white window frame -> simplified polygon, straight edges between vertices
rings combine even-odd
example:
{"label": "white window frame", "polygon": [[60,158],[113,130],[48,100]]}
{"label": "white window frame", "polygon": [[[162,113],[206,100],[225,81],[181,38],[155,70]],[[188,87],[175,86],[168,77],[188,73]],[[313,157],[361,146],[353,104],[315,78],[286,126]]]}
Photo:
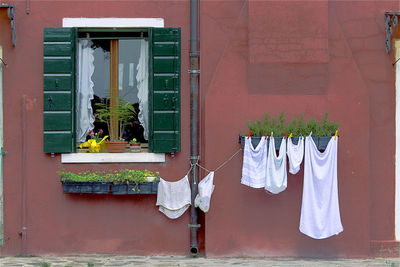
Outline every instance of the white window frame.
{"label": "white window frame", "polygon": [[[147,153],[143,152],[141,153],[65,153],[61,154],[61,162],[64,163],[125,163],[144,162],[165,163],[165,153]],[[62,26],[67,28],[72,27],[77,27],[81,28],[90,27],[96,27],[101,28],[105,27],[110,28],[118,28],[151,27],[164,28],[164,18],[63,18],[62,22]]]}

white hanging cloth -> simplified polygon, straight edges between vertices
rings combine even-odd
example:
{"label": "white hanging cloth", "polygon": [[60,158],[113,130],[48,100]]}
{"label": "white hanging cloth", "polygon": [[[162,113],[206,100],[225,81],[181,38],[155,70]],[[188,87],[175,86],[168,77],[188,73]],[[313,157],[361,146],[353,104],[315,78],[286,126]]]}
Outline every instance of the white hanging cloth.
{"label": "white hanging cloth", "polygon": [[80,40],[78,44],[78,74],[78,82],[76,98],[77,108],[77,128],[76,133],[78,142],[86,142],[86,137],[90,130],[94,129],[94,125],[95,117],[93,114],[93,110],[91,105],[91,101],[94,97],[94,92],[93,90],[94,84],[91,78],[94,72],[94,51],[91,47],[92,43],[90,40]]}
{"label": "white hanging cloth", "polygon": [[338,138],[331,138],[325,151],[321,154],[310,135],[306,137],[305,144],[304,173],[304,178],[302,204],[300,222],[300,232],[315,239],[321,239],[336,235],[343,231],[343,227],[341,222],[338,197],[337,174],[337,154]]}
{"label": "white hanging cloth", "polygon": [[173,182],[167,182],[161,178],[158,186],[157,199],[156,206],[159,206],[159,211],[165,214],[169,219],[175,219],[181,216],[188,208],[191,204],[191,191],[189,181],[187,175],[179,181]]}
{"label": "white hanging cloth", "polygon": [[287,188],[287,181],[286,158],[286,138],[282,138],[282,140],[279,151],[279,156],[276,155],[276,153],[274,137],[270,137],[269,145],[269,149],[267,163],[266,179],[265,186],[265,190],[274,194],[277,194],[283,191]]}
{"label": "white hanging cloth", "polygon": [[204,178],[198,183],[198,193],[194,201],[194,203],[195,207],[199,207],[203,212],[208,212],[210,205],[211,196],[215,187],[213,183],[214,176],[214,172],[212,171]]}
{"label": "white hanging cloth", "polygon": [[265,137],[263,136],[260,141],[258,145],[254,148],[251,142],[252,138],[245,138],[244,153],[242,170],[242,174],[241,183],[250,187],[255,188],[262,188],[265,186],[265,182],[267,162],[267,142]]}
{"label": "white hanging cloth", "polygon": [[148,41],[143,39],[141,41],[139,61],[137,67],[137,73],[136,77],[138,92],[137,96],[139,100],[139,109],[138,118],[141,124],[144,129],[144,138],[148,141],[148,115],[149,111],[148,96],[149,93],[148,88]]}
{"label": "white hanging cloth", "polygon": [[288,138],[287,145],[287,152],[289,163],[289,171],[291,174],[295,174],[299,172],[300,171],[300,167],[303,160],[304,152],[304,137],[300,135],[299,140],[297,145],[293,144],[292,139],[293,138]]}

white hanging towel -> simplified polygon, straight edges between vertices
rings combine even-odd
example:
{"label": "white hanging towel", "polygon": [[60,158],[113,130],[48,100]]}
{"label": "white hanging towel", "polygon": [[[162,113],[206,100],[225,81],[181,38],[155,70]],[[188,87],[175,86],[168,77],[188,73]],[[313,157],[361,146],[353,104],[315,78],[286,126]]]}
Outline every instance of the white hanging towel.
{"label": "white hanging towel", "polygon": [[195,207],[199,207],[203,212],[208,212],[210,205],[211,196],[215,187],[213,183],[214,176],[214,172],[212,171],[204,178],[199,182],[198,187],[198,193],[194,201]]}
{"label": "white hanging towel", "polygon": [[181,216],[187,209],[191,203],[191,191],[189,181],[187,175],[179,181],[173,182],[167,182],[161,178],[158,186],[157,199],[156,205],[159,206],[159,210],[166,215],[169,219],[175,219]]}
{"label": "white hanging towel", "polygon": [[285,190],[287,186],[286,153],[286,138],[283,138],[280,147],[279,152],[279,156],[276,155],[276,151],[275,146],[274,137],[270,137],[268,156],[267,163],[266,179],[265,186],[265,190],[274,194],[277,194]]}
{"label": "white hanging towel", "polygon": [[295,174],[299,172],[301,163],[302,163],[304,154],[304,137],[303,136],[299,137],[298,145],[293,144],[292,139],[293,138],[288,138],[287,145],[287,152],[289,163],[289,171],[291,174]]}
{"label": "white hanging towel", "polygon": [[304,172],[304,178],[302,204],[299,232],[316,239],[321,239],[336,235],[343,231],[343,228],[340,217],[337,182],[337,148],[338,138],[331,138],[325,151],[322,153],[318,150],[311,136],[306,136],[305,145]]}
{"label": "white hanging towel", "polygon": [[244,153],[243,162],[241,183],[250,187],[257,188],[263,188],[265,185],[265,180],[267,161],[267,142],[265,137],[263,136],[260,141],[258,145],[254,148],[251,142],[251,138],[245,138]]}

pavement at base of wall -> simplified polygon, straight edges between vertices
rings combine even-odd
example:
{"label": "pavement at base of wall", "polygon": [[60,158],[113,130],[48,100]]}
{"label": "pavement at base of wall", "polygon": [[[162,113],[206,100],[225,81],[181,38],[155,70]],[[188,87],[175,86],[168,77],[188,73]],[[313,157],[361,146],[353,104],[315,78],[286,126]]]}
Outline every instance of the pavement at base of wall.
{"label": "pavement at base of wall", "polygon": [[25,266],[30,267],[35,266],[42,267],[87,267],[108,266],[113,267],[126,266],[150,266],[165,267],[169,266],[190,267],[206,267],[210,266],[214,267],[225,266],[281,266],[287,267],[308,266],[322,266],[326,267],[341,266],[339,267],[368,266],[400,267],[400,258],[384,258],[362,259],[304,259],[282,258],[207,258],[199,257],[195,258],[180,256],[143,256],[121,255],[116,256],[102,255],[73,255],[69,256],[52,256],[30,257],[0,257],[0,267],[7,267]]}

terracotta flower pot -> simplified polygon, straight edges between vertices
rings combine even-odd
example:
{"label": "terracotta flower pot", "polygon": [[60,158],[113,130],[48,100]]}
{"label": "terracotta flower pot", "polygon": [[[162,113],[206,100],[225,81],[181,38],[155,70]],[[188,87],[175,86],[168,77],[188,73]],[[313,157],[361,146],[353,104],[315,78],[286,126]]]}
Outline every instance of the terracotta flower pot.
{"label": "terracotta flower pot", "polygon": [[109,141],[111,142],[106,142],[106,146],[109,153],[121,153],[125,152],[125,149],[127,145],[127,142],[125,141]]}

